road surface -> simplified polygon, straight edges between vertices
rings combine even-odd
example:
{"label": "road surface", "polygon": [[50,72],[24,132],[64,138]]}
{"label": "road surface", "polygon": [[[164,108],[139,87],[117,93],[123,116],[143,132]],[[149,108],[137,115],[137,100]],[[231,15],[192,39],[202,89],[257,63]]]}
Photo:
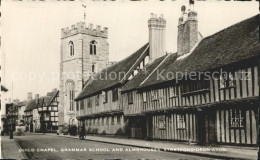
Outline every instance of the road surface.
{"label": "road surface", "polygon": [[[25,153],[29,159],[129,159],[172,159],[209,159],[205,157],[203,157],[183,154],[168,152],[159,151],[148,149],[139,148],[112,144],[106,143],[75,139],[63,137],[47,135],[40,135],[33,134],[18,137],[16,137],[16,140],[21,147],[20,151]],[[122,140],[121,138],[117,140]]]}

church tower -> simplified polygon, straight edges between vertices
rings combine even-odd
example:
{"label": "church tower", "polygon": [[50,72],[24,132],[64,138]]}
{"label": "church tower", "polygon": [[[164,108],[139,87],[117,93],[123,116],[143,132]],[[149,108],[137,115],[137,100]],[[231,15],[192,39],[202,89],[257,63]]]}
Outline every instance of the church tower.
{"label": "church tower", "polygon": [[85,22],[80,22],[75,25],[72,25],[71,28],[63,28],[61,31],[60,61],[60,89],[59,120],[60,128],[63,125],[77,125],[76,115],[75,114],[76,108],[76,104],[74,100],[82,89],[85,83],[89,78],[92,75],[106,67],[106,65],[109,59],[109,45],[107,41],[108,37],[108,28],[104,27],[102,30],[99,25],[94,28],[92,24],[89,24],[87,28]]}

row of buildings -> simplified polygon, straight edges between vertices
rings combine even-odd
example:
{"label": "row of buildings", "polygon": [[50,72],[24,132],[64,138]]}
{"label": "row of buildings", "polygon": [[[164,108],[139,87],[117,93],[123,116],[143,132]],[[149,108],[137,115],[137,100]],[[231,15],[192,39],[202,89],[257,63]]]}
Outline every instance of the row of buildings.
{"label": "row of buildings", "polygon": [[79,129],[84,125],[87,134],[102,134],[117,135],[150,140],[188,141],[203,144],[257,145],[258,136],[259,76],[259,64],[258,57],[260,52],[259,37],[259,14],[222,30],[208,37],[203,37],[198,30],[197,12],[190,10],[186,13],[185,6],[178,21],[177,48],[177,53],[167,53],[165,48],[166,42],[166,21],[163,15],[152,14],[148,21],[149,41],[123,60],[116,62],[109,62],[108,28],[99,26],[94,27],[91,23],[88,27],[83,21],[61,30],[60,74],[60,83],[59,90],[54,90],[41,97],[37,95],[33,99],[31,93],[27,94],[29,100],[13,104],[7,111],[7,117],[12,117],[18,123],[26,124],[28,131],[35,132],[41,131],[54,132],[58,129],[62,132],[67,126],[76,125]]}
{"label": "row of buildings", "polygon": [[210,36],[203,38],[198,29],[197,12],[190,9],[187,13],[184,9],[182,15],[178,20],[177,53],[167,53],[165,47],[165,39],[166,21],[162,15],[151,14],[151,18],[148,20],[149,42],[141,47],[135,52],[126,58],[111,65],[108,61],[108,29],[98,26],[94,29],[91,23],[88,27],[82,22],[62,30],[61,35],[61,52],[60,73],[78,72],[83,73],[81,77],[65,78],[61,75],[60,90],[60,127],[72,121],[80,127],[85,126],[87,134],[102,134],[123,135],[134,138],[180,141],[187,141],[205,144],[216,144],[257,145],[258,134],[259,78],[259,64],[258,57],[260,52],[259,37],[259,14],[222,30]]}
{"label": "row of buildings", "polygon": [[57,132],[58,128],[58,102],[59,92],[57,89],[53,89],[52,91],[47,93],[47,95],[40,97],[39,98],[39,94],[36,94],[34,98],[32,96],[32,92],[29,92],[27,96],[27,100],[21,101],[21,102],[17,99],[12,102],[13,103],[8,103],[5,105],[6,109],[6,112],[4,118],[2,115],[3,123],[2,130],[2,134],[7,134],[10,130],[10,125],[11,125],[15,124],[16,128],[20,128],[23,130],[30,132]]}

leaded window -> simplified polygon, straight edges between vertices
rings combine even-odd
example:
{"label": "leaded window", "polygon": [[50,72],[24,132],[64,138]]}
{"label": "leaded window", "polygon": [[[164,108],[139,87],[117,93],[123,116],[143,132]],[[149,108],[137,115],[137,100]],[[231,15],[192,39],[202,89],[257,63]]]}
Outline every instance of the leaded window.
{"label": "leaded window", "polygon": [[152,98],[151,96],[152,100],[157,100],[158,98],[158,90],[152,90],[151,94]]}
{"label": "leaded window", "polygon": [[177,87],[175,85],[174,87],[170,87],[169,89],[170,97],[176,97],[177,95]]}
{"label": "leaded window", "polygon": [[186,123],[185,114],[177,114],[177,129],[185,129],[186,127]]}
{"label": "leaded window", "polygon": [[116,88],[112,90],[112,100],[113,102],[118,100],[118,89]]}
{"label": "leaded window", "polygon": [[233,128],[241,128],[245,127],[245,110],[237,109],[231,109],[230,122],[231,122],[230,127]]}
{"label": "leaded window", "polygon": [[219,81],[220,79],[219,83],[220,81],[220,88],[234,87],[235,86],[234,79],[234,74],[231,72],[223,72],[220,76]]}
{"label": "leaded window", "polygon": [[133,104],[133,95],[132,91],[127,93],[128,97],[128,104]]}
{"label": "leaded window", "polygon": [[143,97],[143,102],[147,102],[147,93],[145,92],[142,93]]}
{"label": "leaded window", "polygon": [[165,119],[165,115],[160,115],[159,118],[159,129],[165,129],[166,128]]}

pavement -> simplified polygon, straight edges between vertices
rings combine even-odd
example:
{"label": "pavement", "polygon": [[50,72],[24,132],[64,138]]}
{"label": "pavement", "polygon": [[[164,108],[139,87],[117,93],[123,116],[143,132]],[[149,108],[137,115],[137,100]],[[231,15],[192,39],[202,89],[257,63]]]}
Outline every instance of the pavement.
{"label": "pavement", "polygon": [[[226,145],[210,146],[203,146],[195,144],[190,144],[181,142],[159,141],[149,141],[137,139],[130,139],[113,137],[99,136],[85,136],[85,140],[92,141],[106,143],[121,145],[134,147],[147,148],[155,149],[163,151],[170,152],[186,154],[198,156],[202,156],[211,158],[226,159],[259,159],[257,158],[258,152],[258,147],[253,147],[231,146]],[[78,136],[63,135],[63,134],[58,135],[53,133],[47,133],[47,135],[56,136],[60,136],[70,138],[78,139]]]}
{"label": "pavement", "polygon": [[[252,147],[230,146],[225,145],[219,146],[202,146],[194,144],[183,143],[164,141],[150,141],[135,139],[118,138],[114,137],[98,136],[86,136],[85,139],[89,141],[92,141],[113,144],[127,146],[143,148],[147,148],[154,149],[167,152],[171,152],[184,154],[189,155],[200,156],[212,158],[225,159],[257,159],[258,147]],[[21,152],[13,152],[14,150],[18,151],[19,145],[15,140],[9,140],[7,136],[2,137],[2,145],[1,143],[3,156],[4,157],[19,159],[26,158]],[[53,136],[64,137],[74,139],[78,139],[78,136],[63,135],[61,134],[59,135],[51,133],[45,133],[49,136]],[[25,133],[28,134],[40,134],[38,133]],[[9,157],[10,154],[13,157]],[[13,148],[16,147],[16,149]]]}
{"label": "pavement", "polygon": [[17,143],[15,139],[9,139],[9,136],[1,136],[1,159],[27,159],[27,157],[24,153],[20,152],[19,151],[20,147],[21,148],[18,143]]}

